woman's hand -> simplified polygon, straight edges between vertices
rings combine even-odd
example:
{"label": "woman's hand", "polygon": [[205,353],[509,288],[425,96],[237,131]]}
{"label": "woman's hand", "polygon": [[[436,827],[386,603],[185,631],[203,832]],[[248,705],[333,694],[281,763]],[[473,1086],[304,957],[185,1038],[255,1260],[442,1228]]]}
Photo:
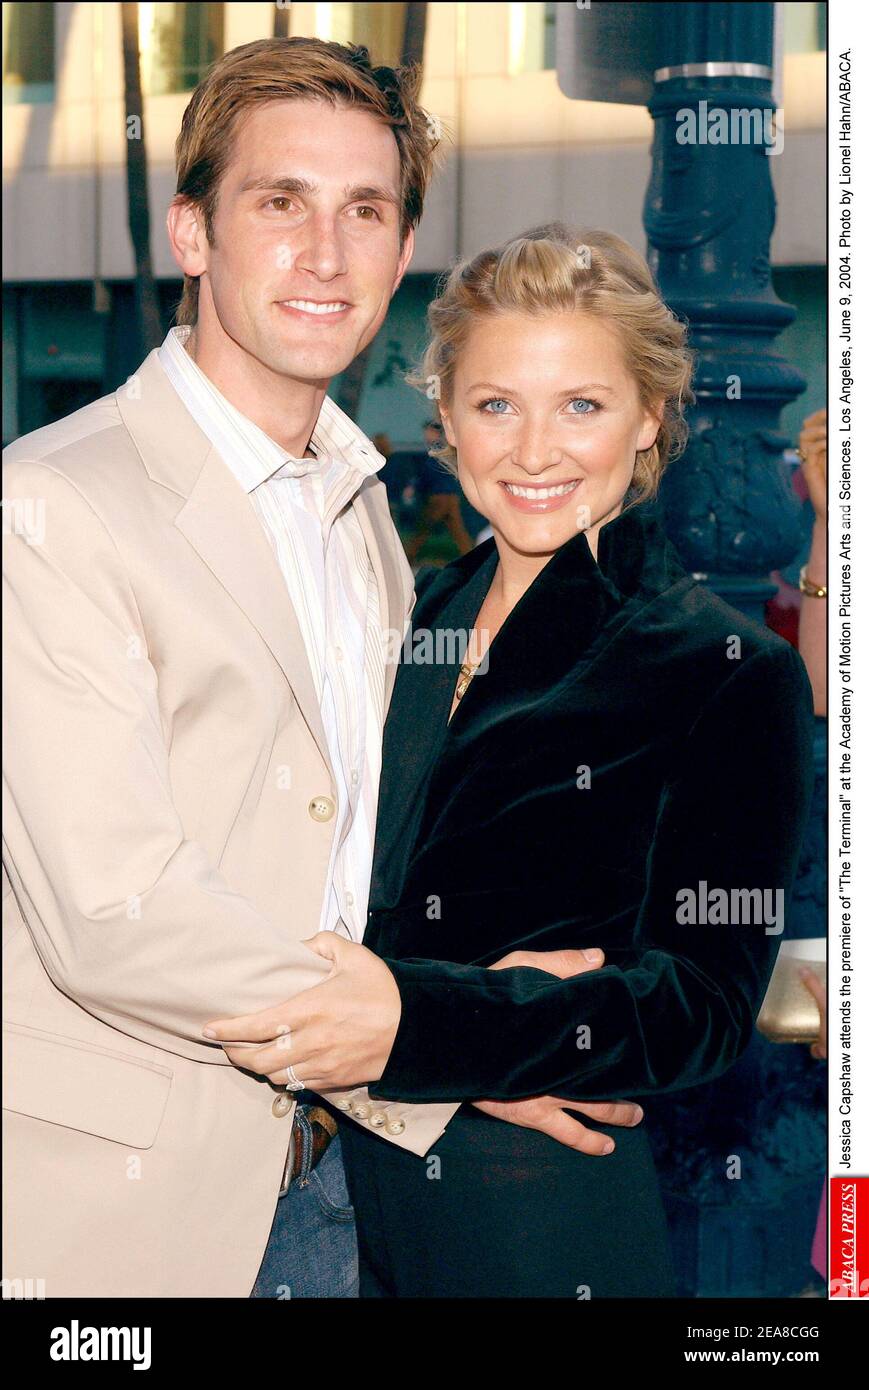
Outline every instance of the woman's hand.
{"label": "woman's hand", "polygon": [[826,1060],[827,1056],[827,1008],[826,985],[809,967],[802,967],[799,972],[801,980],[817,1002],[820,1015],[820,1029],[818,1038],[810,1045],[811,1056],[819,1060]]}
{"label": "woman's hand", "polygon": [[826,525],[827,503],[827,410],[821,409],[808,416],[803,422],[798,445],[802,460],[802,471],[817,520]]}
{"label": "woman's hand", "polygon": [[396,1035],[401,1013],[400,995],[394,977],[383,961],[367,948],[326,930],[303,943],[332,964],[324,980],[279,1005],[256,1014],[209,1024],[203,1035],[221,1042],[230,1061],[237,1066],[264,1076],[283,1087],[291,1079],[286,1068],[291,1064],[296,1079],[317,1091],[373,1083],[382,1075]]}

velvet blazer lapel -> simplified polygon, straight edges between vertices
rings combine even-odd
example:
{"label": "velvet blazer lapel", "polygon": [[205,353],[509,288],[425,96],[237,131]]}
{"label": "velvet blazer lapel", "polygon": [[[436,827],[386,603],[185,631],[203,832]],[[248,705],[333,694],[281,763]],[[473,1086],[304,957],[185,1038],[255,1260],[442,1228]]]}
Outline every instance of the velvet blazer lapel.
{"label": "velvet blazer lapel", "polygon": [[393,901],[424,814],[428,787],[433,775],[464,777],[485,751],[485,733],[492,720],[521,714],[549,696],[565,678],[580,679],[585,665],[656,596],[677,582],[692,583],[663,535],[653,504],[631,506],[601,530],[596,562],[584,533],[578,533],[553,556],[509,615],[492,643],[486,668],[476,674],[448,726],[447,722],[463,653],[457,642],[450,661],[413,660],[425,655],[425,633],[430,633],[430,655],[439,656],[437,632],[470,633],[496,570],[498,553],[492,540],[447,567],[429,583],[415,605],[386,727],[372,892],[373,902]]}

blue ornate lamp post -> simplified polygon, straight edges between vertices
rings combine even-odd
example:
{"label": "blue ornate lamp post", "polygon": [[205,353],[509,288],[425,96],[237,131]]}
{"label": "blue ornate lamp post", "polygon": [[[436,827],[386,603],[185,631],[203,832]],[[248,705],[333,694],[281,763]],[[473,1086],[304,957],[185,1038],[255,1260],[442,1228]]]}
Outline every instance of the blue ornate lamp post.
{"label": "blue ornate lamp post", "polygon": [[[644,208],[649,260],[667,304],[688,321],[697,358],[690,438],[686,453],[665,476],[661,497],[667,529],[685,563],[728,600],[762,622],[764,602],[775,592],[768,575],[793,559],[802,541],[799,506],[781,454],[788,441],[779,431],[780,410],[806,388],[803,377],[776,351],[775,338],[795,313],[778,299],[771,284],[769,250],[776,212],[770,169],[784,133],[776,128],[773,95],[773,5],[764,3],[661,4],[650,110],[655,122],[652,170]],[[692,1293],[746,1292],[765,1284],[767,1292],[785,1294],[810,1273],[808,1259],[823,1165],[823,1078],[795,1048],[777,1048],[756,1035],[747,1053],[726,1077],[658,1115],[666,1130],[682,1138],[674,1153],[669,1203],[681,1277]],[[804,852],[787,933],[823,935],[823,811],[817,810]],[[685,1203],[674,1183],[692,1146],[702,1157],[694,1186],[701,1199]],[[743,1191],[722,1204],[724,1156],[740,1154]],[[775,1114],[769,1114],[769,1096],[776,1096]]]}
{"label": "blue ornate lamp post", "polygon": [[[668,531],[686,565],[729,601],[763,623],[765,602],[775,590],[768,576],[792,560],[802,541],[799,510],[784,464],[779,412],[805,389],[805,381],[776,349],[776,337],[795,315],[772,289],[768,251],[776,213],[770,168],[783,133],[775,128],[773,89],[773,10],[771,3],[656,3],[557,6],[559,85],[574,99],[647,103],[655,123],[651,174],[644,209],[649,261],[666,301],[688,324],[697,360],[690,440],[685,455],[666,472],[660,498]],[[747,1052],[729,1072],[701,1089],[657,1098],[646,1110],[667,1199],[680,1288],[687,1295],[793,1295],[806,1282],[824,1160],[823,1071],[802,1048],[774,1046],[756,1033]],[[819,777],[819,809],[812,820],[788,924],[788,935],[824,935],[823,776]],[[741,1181],[727,1181],[734,1158],[739,1158]]]}
{"label": "blue ornate lamp post", "polygon": [[731,602],[763,621],[763,604],[773,593],[768,574],[792,560],[800,544],[799,509],[788,483],[782,452],[788,441],[779,433],[780,410],[806,388],[804,378],[775,350],[775,338],[795,312],[777,298],[770,280],[769,247],[776,214],[770,167],[784,133],[776,127],[772,89],[773,5],[765,3],[660,4],[653,95],[648,105],[655,122],[652,171],[644,209],[650,263],[668,304],[690,323],[697,362],[689,447],[665,479],[661,498],[668,530],[684,561]]}

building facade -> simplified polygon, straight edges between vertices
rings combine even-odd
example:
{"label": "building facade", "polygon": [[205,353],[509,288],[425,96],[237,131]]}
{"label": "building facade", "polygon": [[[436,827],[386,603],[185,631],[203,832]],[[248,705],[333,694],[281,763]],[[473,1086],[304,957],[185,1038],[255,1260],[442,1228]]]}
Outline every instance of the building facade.
{"label": "building facade", "polygon": [[[4,196],[4,443],[116,387],[138,364],[130,326],[133,301],[133,258],[127,225],[126,140],[120,10],[119,3],[37,3],[3,4]],[[398,448],[415,444],[429,404],[404,385],[403,375],[424,342],[425,308],[440,275],[457,258],[550,219],[608,227],[644,250],[641,212],[650,166],[651,118],[644,107],[570,100],[557,87],[554,4],[432,3],[428,4],[422,100],[443,131],[445,155],[427,205],[412,266],[374,346],[358,417],[367,432],[387,431]],[[785,415],[785,428],[795,434],[803,414],[823,403],[824,373],[822,343],[825,239],[823,188],[825,102],[823,4],[781,4],[785,138],[772,170],[779,211],[772,251],[778,292],[799,310],[780,345],[809,381],[808,393]],[[266,3],[138,5],[154,268],[167,327],[182,286],[163,230],[165,213],[174,191],[174,143],[190,93],[211,62],[233,46],[273,34],[276,6]],[[380,62],[397,60],[405,5],[292,3],[286,16],[289,33],[365,43]]]}

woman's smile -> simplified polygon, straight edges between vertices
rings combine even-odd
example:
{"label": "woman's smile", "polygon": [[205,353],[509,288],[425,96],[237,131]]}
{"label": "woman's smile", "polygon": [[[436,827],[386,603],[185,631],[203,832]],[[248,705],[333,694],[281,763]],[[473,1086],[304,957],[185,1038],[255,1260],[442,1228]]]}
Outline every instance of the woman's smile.
{"label": "woman's smile", "polygon": [[581,484],[583,479],[575,479],[556,484],[532,483],[516,483],[502,480],[500,484],[510,505],[519,511],[535,513],[542,513],[554,511],[565,505]]}

